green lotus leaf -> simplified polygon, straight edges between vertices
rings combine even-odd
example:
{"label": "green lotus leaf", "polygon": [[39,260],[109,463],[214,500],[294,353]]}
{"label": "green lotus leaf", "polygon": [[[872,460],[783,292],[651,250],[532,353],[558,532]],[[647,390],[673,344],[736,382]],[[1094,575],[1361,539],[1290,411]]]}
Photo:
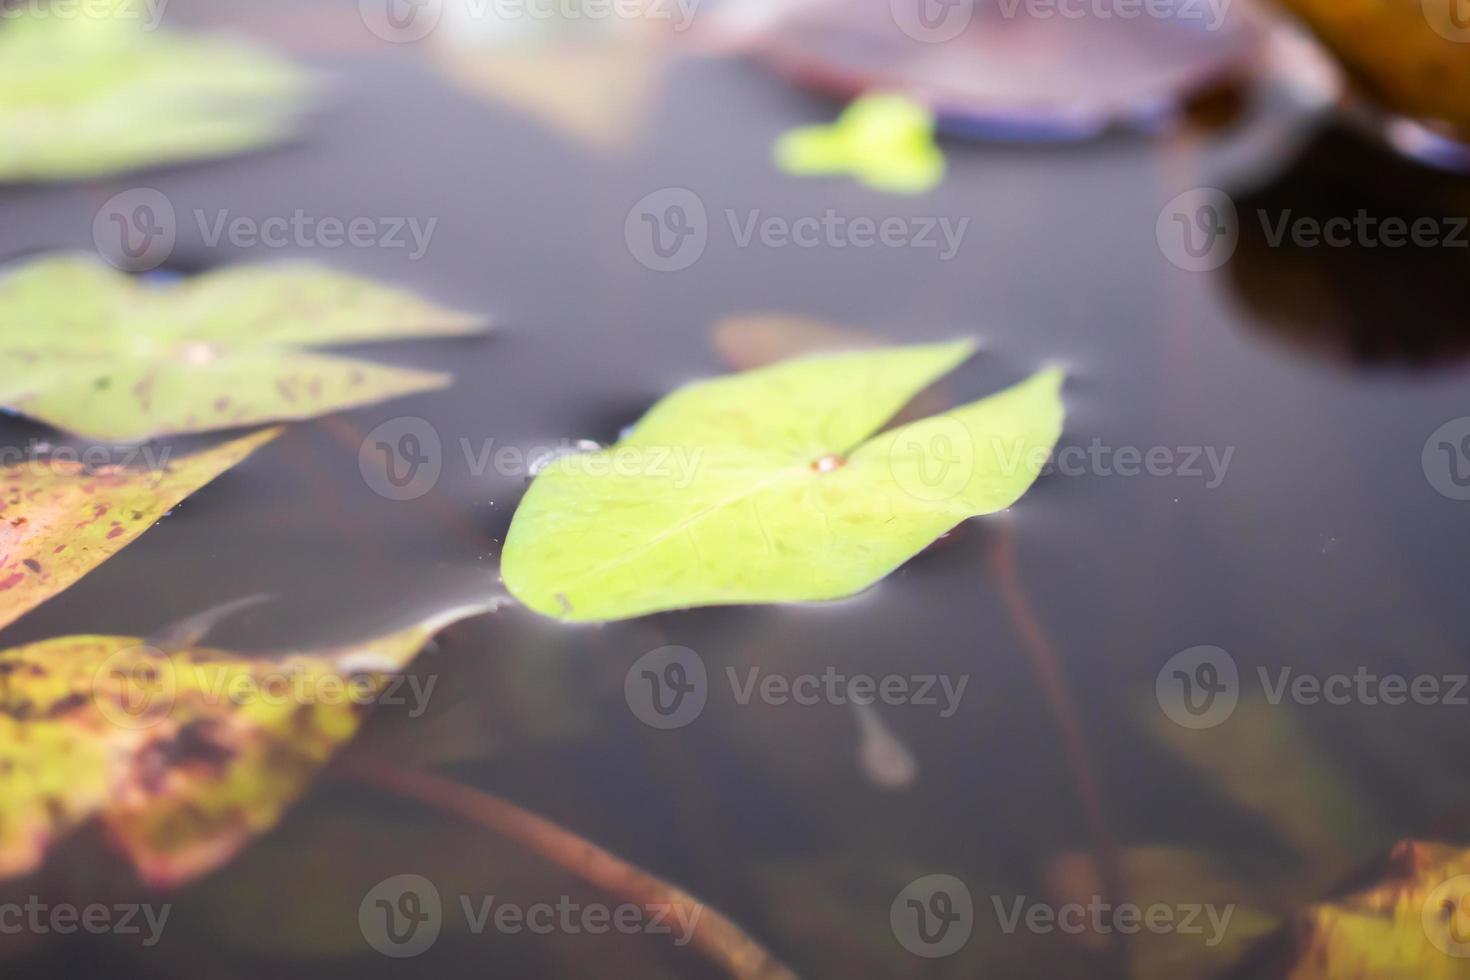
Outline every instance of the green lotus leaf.
{"label": "green lotus leaf", "polygon": [[502,575],[510,592],[535,611],[565,621],[604,621],[693,606],[816,601],[851,596],[880,580],[963,520],[1008,508],[1035,482],[1061,432],[1061,371],[1049,368],[1013,388],[947,413],[872,435],[919,392],[972,354],[971,341],[945,343],[810,357],[684,387],[659,402],[623,441],[604,451],[562,457],[538,475],[513,519],[503,554]]}
{"label": "green lotus leaf", "polygon": [[309,352],[301,348],[384,339],[467,334],[483,329],[479,320],[403,292],[306,263],[226,268],[171,287],[144,284],[94,259],[64,256],[38,259],[0,280],[0,404],[62,429],[97,440],[121,442],[311,417],[449,385],[453,376]]}
{"label": "green lotus leaf", "polygon": [[0,182],[86,179],[158,165],[230,155],[276,142],[290,133],[311,89],[310,77],[286,61],[244,42],[155,30],[144,2],[116,3],[112,16],[96,16],[94,2],[74,17],[43,10],[5,18],[0,30]]}

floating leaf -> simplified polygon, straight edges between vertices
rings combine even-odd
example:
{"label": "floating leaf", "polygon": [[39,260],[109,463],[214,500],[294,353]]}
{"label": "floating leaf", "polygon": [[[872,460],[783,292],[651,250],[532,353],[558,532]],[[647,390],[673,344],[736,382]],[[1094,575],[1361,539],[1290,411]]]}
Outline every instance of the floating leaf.
{"label": "floating leaf", "polygon": [[789,173],[806,176],[851,175],[871,188],[894,193],[923,193],[939,185],[945,172],[945,157],[934,141],[934,115],[923,106],[899,95],[877,94],[862,97],[847,108],[833,125],[802,126],[781,136],[773,151],[778,166]]}
{"label": "floating leaf", "polygon": [[603,39],[554,40],[541,45],[443,46],[435,60],[457,82],[477,94],[530,117],[577,144],[600,153],[628,153],[639,140],[665,73],[667,57],[657,39],[643,32]]}
{"label": "floating leaf", "polygon": [[[819,320],[778,313],[764,313],[727,317],[716,323],[710,331],[711,343],[726,364],[736,371],[748,371],[795,357],[881,347],[885,343],[877,334],[862,328],[838,325]],[[905,409],[896,416],[890,425],[902,424],[939,413],[952,402],[943,381],[939,381],[912,399]]]}
{"label": "floating leaf", "polygon": [[[1127,889],[1126,902],[1143,910],[1161,907],[1180,910],[1194,920],[1188,927],[1170,931],[1114,929],[1118,922],[1105,918],[1071,937],[1081,947],[1102,955],[1117,942],[1125,946],[1130,980],[1177,980],[1181,977],[1214,977],[1280,924],[1282,917],[1274,908],[1281,900],[1269,883],[1242,882],[1240,862],[1185,848],[1151,845],[1124,848],[1118,855]],[[1047,891],[1054,905],[1087,904],[1106,891],[1093,855],[1067,851],[1049,860],[1046,870]]]}
{"label": "floating leaf", "polygon": [[506,541],[502,571],[506,585],[521,601],[542,614],[565,620],[602,621],[697,605],[811,601],[848,597],[880,580],[963,520],[1007,508],[1034,482],[1062,429],[1061,372],[1052,369],[982,401],[868,438],[917,393],[972,354],[972,342],[956,342],[803,358],[752,372],[690,385],[665,398],[640,421],[629,437],[604,451],[560,458],[535,480],[516,514]]}
{"label": "floating leaf", "polygon": [[39,259],[21,266],[0,283],[0,404],[79,435],[105,441],[136,441],[167,433],[190,433],[309,417],[449,385],[453,376],[312,353],[300,348],[407,337],[467,334],[481,329],[479,320],[393,289],[306,263],[224,268],[170,288],[145,285],[95,259],[66,256]]}
{"label": "floating leaf", "polygon": [[61,180],[90,178],[156,165],[229,155],[275,142],[290,132],[309,85],[306,74],[279,58],[242,42],[148,29],[142,3],[119,3],[113,16],[66,16],[43,10],[28,16],[8,17],[0,36],[0,180]]}
{"label": "floating leaf", "polygon": [[401,631],[343,648],[267,657],[251,657],[197,648],[167,652],[134,637],[70,636],[0,652],[0,878],[33,872],[57,840],[89,819],[98,818],[110,840],[151,884],[177,884],[221,866],[254,836],[270,828],[338,748],[355,734],[364,711],[437,630],[464,615],[460,610]]}
{"label": "floating leaf", "polygon": [[[939,110],[941,127],[966,138],[1013,140],[1088,139],[1119,123],[1155,131],[1194,97],[1250,73],[1263,31],[1227,3],[1192,11],[1185,2],[1158,5],[1149,16],[1096,16],[1100,8],[1076,9],[1077,16],[1016,16],[1021,0],[1000,3],[965,0],[938,8],[928,0],[859,0],[847,3],[771,3],[764,18],[752,18],[747,45],[785,76],[842,96],[871,87],[877,75],[884,86]],[[711,13],[713,24],[738,18],[753,5],[724,4]],[[1415,0],[1389,0],[1409,7]]]}
{"label": "floating leaf", "polygon": [[1175,725],[1156,710],[1148,714],[1154,731],[1177,757],[1208,779],[1208,783],[1237,806],[1265,821],[1304,863],[1298,870],[1308,894],[1318,894],[1323,883],[1336,879],[1355,859],[1372,852],[1384,837],[1383,822],[1372,797],[1357,791],[1337,760],[1293,711],[1259,696],[1243,697],[1229,719],[1217,727],[1194,730]]}
{"label": "floating leaf", "polygon": [[747,371],[799,356],[881,346],[883,342],[875,335],[862,329],[840,326],[819,320],[776,313],[730,316],[717,322],[710,330],[711,344],[733,370]]}
{"label": "floating leaf", "polygon": [[77,461],[39,460],[0,468],[0,628],[65,589],[141,535],[175,505],[275,437],[280,430],[265,430],[174,462],[162,469],[140,470],[119,467],[91,470]]}
{"label": "floating leaf", "polygon": [[1470,973],[1470,851],[1445,843],[1405,841],[1395,846],[1389,856],[1347,886],[1336,899],[1307,907],[1227,976],[1244,980],[1460,980]]}
{"label": "floating leaf", "polygon": [[1457,0],[1355,0],[1346,3],[1327,0],[1274,0],[1303,20],[1369,95],[1394,110],[1450,125],[1461,140],[1470,135],[1470,61],[1463,43],[1470,41],[1470,27]]}

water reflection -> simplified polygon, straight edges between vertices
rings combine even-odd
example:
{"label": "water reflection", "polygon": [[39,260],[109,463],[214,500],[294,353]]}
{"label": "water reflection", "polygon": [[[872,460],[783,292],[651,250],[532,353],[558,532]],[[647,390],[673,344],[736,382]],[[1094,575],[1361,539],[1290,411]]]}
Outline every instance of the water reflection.
{"label": "water reflection", "polygon": [[1465,316],[1462,289],[1470,269],[1470,180],[1411,164],[1367,144],[1345,129],[1331,128],[1314,139],[1290,167],[1270,183],[1236,199],[1240,229],[1238,251],[1228,268],[1240,298],[1255,316],[1247,322],[1304,353],[1353,367],[1429,368],[1454,363],[1470,354],[1470,323]]}

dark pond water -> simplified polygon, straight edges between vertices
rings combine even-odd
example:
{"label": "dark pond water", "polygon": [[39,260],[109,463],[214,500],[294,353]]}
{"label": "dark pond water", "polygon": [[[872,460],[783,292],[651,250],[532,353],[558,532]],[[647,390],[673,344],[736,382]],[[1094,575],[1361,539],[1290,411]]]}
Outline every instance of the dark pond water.
{"label": "dark pond water", "polygon": [[[968,524],[863,596],[829,607],[704,610],[597,628],[564,628],[513,606],[450,628],[414,668],[438,683],[424,715],[383,707],[348,755],[437,771],[518,802],[687,889],[736,920],[803,976],[1060,978],[1108,975],[1107,940],[1002,927],[995,908],[1096,893],[1073,868],[1093,844],[1065,740],[1018,614],[1033,613],[1074,701],[1089,776],[1101,787],[1105,821],[1141,904],[1233,902],[1279,915],[1406,837],[1439,835],[1465,803],[1464,706],[1259,704],[1259,673],[1450,675],[1467,671],[1465,446],[1435,430],[1467,415],[1467,249],[1274,246],[1258,215],[1450,217],[1468,213],[1470,184],[1396,163],[1333,127],[1277,107],[1220,130],[1039,149],[952,143],[946,183],[922,198],[877,197],[848,182],[792,181],[767,164],[770,140],[792,125],[830,118],[831,108],[741,61],[697,57],[671,65],[637,149],[625,158],[593,154],[510,111],[454,90],[409,50],[344,50],[287,27],[352,5],[265,6],[267,30],[337,77],[333,100],[298,143],[242,159],[102,183],[0,192],[0,256],[89,247],[99,204],[133,185],[162,189],[180,212],[438,218],[426,255],[368,248],[309,255],[495,317],[488,337],[361,348],[362,355],[456,373],[455,388],[301,425],[188,502],[117,558],[3,633],[4,646],[70,633],[141,634],[228,599],[268,591],[278,598],[221,626],[218,645],[259,651],[365,635],[497,589],[497,559],[525,477],[476,468],[463,446],[542,447],[567,439],[611,440],[672,386],[726,369],[709,337],[720,318],[775,310],[865,327],[897,342],[977,334],[986,349],[946,382],[949,398],[974,399],[1053,361],[1067,366],[1069,468],[1046,475],[1010,514]],[[472,932],[457,910],[460,895],[527,904],[608,899],[490,833],[380,792],[327,779],[273,832],[216,876],[165,897],[175,907],[159,945],[76,937],[17,946],[14,975],[86,977],[700,977],[717,975],[702,957],[662,936]],[[876,709],[918,764],[910,787],[885,792],[863,770],[851,706],[738,703],[725,674],[968,677],[957,711],[911,703]],[[829,207],[844,216],[970,219],[959,253],[942,262],[934,250],[739,247],[724,215],[820,216]],[[447,904],[444,935],[421,957],[394,961],[371,951],[359,931],[358,903],[377,882],[400,873],[430,878]],[[706,253],[678,274],[643,268],[624,242],[625,217],[640,197],[669,186],[693,190],[711,215]],[[668,732],[645,726],[624,701],[624,677],[637,659],[666,644],[694,649],[710,671],[709,704],[693,724]],[[1160,250],[1155,223],[1171,198],[1201,185],[1226,189],[1242,215],[1236,257],[1213,272],[1184,272]],[[359,471],[358,444],[374,427],[404,415],[428,420],[443,442],[443,473],[432,493],[411,502],[381,497]],[[1195,733],[1168,720],[1155,685],[1170,657],[1202,644],[1227,650],[1239,670],[1242,708],[1223,726]],[[909,882],[936,873],[961,879],[974,899],[974,934],[956,955],[930,959],[903,948],[889,908]],[[83,834],[41,875],[3,894],[137,900],[129,871]],[[189,220],[170,266],[185,272],[291,254],[205,245]],[[1136,963],[1204,938],[1142,934],[1123,944]],[[57,437],[43,427],[12,419],[0,426],[4,446]],[[1156,474],[1128,475],[1128,451],[1155,451]],[[1172,975],[1200,975],[1224,962],[1206,957]],[[1291,138],[1260,141],[1264,123]]]}

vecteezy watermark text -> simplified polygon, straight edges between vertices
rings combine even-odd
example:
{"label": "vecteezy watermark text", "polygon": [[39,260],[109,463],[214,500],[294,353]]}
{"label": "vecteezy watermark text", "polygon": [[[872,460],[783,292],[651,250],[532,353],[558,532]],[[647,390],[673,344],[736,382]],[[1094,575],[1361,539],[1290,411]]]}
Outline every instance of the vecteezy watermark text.
{"label": "vecteezy watermark text", "polygon": [[0,467],[21,469],[39,475],[79,469],[88,472],[106,472],[114,469],[137,470],[159,473],[166,471],[172,452],[171,447],[148,445],[120,447],[93,445],[80,449],[64,445],[56,446],[33,439],[26,447],[0,446]]}
{"label": "vecteezy watermark text", "polygon": [[[1386,672],[1359,665],[1351,669],[1321,673],[1300,670],[1291,666],[1257,666],[1253,675],[1265,704],[1275,707],[1287,703],[1301,706],[1432,707],[1470,708],[1470,674],[1444,673],[1411,674]],[[1242,675],[1233,656],[1220,647],[1205,645],[1188,648],[1170,658],[1156,676],[1156,694],[1161,710],[1175,723],[1191,729],[1215,728],[1231,717],[1244,693]]]}
{"label": "vecteezy watermark text", "polygon": [[[1034,901],[1023,895],[990,895],[990,905],[1000,932],[1008,936],[1023,931],[1037,934],[1098,935],[1151,933],[1198,937],[1211,949],[1225,940],[1235,906],[1206,903],[1115,903],[1095,894],[1084,901],[1052,903]],[[976,923],[975,903],[968,887],[963,880],[948,874],[928,874],[905,885],[890,906],[890,925],[895,938],[907,951],[925,958],[942,958],[956,953],[968,942]]]}
{"label": "vecteezy watermark text", "polygon": [[103,20],[138,21],[143,30],[152,31],[160,26],[169,0],[5,0],[0,6],[0,23],[12,19]]}
{"label": "vecteezy watermark text", "polygon": [[[1429,216],[1380,215],[1361,207],[1351,214],[1331,215],[1307,215],[1288,209],[1257,208],[1254,212],[1262,243],[1268,248],[1325,249],[1470,249],[1470,217],[1459,215]],[[1234,256],[1245,229],[1233,198],[1218,188],[1194,188],[1174,197],[1163,207],[1156,221],[1156,238],[1161,251],[1172,264],[1188,271],[1210,271],[1224,266]]]}
{"label": "vecteezy watermark text", "polygon": [[[427,254],[439,221],[437,217],[317,214],[298,207],[282,214],[242,215],[227,208],[213,209],[196,208],[189,212],[203,248],[214,249],[225,245],[237,249],[304,250],[376,249],[404,252],[408,261],[418,261]],[[93,239],[99,254],[112,264],[129,272],[146,272],[166,263],[175,249],[181,232],[179,212],[170,198],[154,188],[133,188],[113,196],[94,214]]]}
{"label": "vecteezy watermark text", "polygon": [[96,903],[79,906],[65,903],[49,904],[31,895],[24,903],[12,902],[0,903],[0,935],[71,935],[80,932],[96,935],[142,936],[143,947],[152,948],[159,942],[172,909],[172,904],[160,905],[125,903],[111,905]]}
{"label": "vecteezy watermark text", "polygon": [[285,248],[334,250],[339,248],[406,250],[408,261],[417,261],[426,254],[438,223],[438,218],[358,216],[346,219],[334,216],[315,216],[298,207],[289,214],[261,218],[233,215],[227,208],[211,212],[196,208],[193,213],[205,247],[216,248],[223,241],[236,248]]}
{"label": "vecteezy watermark text", "polygon": [[[755,702],[771,706],[862,705],[910,706],[936,711],[941,718],[950,719],[958,710],[969,682],[969,675],[913,674],[875,675],[845,672],[829,665],[821,671],[790,674],[769,671],[757,666],[741,669],[730,666],[723,671],[733,703],[743,707]],[[686,727],[701,715],[712,693],[709,674],[703,658],[689,647],[667,646],[646,653],[631,665],[624,678],[624,699],[635,716],[650,727],[666,730]]]}
{"label": "vecteezy watermark text", "polygon": [[1158,903],[1142,906],[1132,903],[1112,903],[1096,895],[1083,902],[1052,904],[1030,901],[1024,896],[1004,897],[994,894],[990,899],[1001,931],[1008,936],[1022,930],[1038,934],[1062,933],[1070,935],[1130,935],[1145,932],[1157,935],[1167,934],[1202,937],[1206,947],[1214,948],[1223,941],[1234,911],[1234,905],[1217,906],[1211,903]]}
{"label": "vecteezy watermark text", "polygon": [[[690,943],[703,913],[703,906],[695,903],[583,903],[563,894],[555,902],[515,903],[488,895],[460,895],[455,906],[470,934],[478,936],[489,930],[506,935],[533,934],[600,935],[609,934],[667,936],[678,948]],[[443,899],[434,883],[421,875],[403,874],[381,881],[365,895],[359,907],[359,924],[363,937],[374,950],[396,959],[421,955],[435,943],[443,927],[445,916]]]}
{"label": "vecteezy watermark text", "polygon": [[997,8],[1005,19],[1126,20],[1148,19],[1176,21],[1201,24],[1206,30],[1215,31],[1226,25],[1233,0],[997,0]]}
{"label": "vecteezy watermark text", "polygon": [[[970,222],[970,217],[885,215],[845,215],[830,207],[819,213],[792,216],[772,214],[758,208],[744,209],[726,208],[723,227],[737,248],[893,250],[908,249],[933,252],[940,261],[949,261],[959,252]],[[646,195],[629,210],[624,227],[625,244],[636,261],[648,269],[661,272],[685,271],[703,256],[713,231],[722,229],[719,223],[712,226],[703,200],[685,188],[665,188]]]}
{"label": "vecteezy watermark text", "polygon": [[[1229,13],[1233,0],[1000,0],[987,8],[987,16],[1006,19],[1125,20],[1152,19],[1197,24],[1210,31],[1220,30],[1229,23]],[[962,35],[974,19],[978,0],[890,0],[890,11],[894,22],[905,35],[924,43],[944,43]]]}
{"label": "vecteezy watermark text", "polygon": [[[1132,478],[1143,476],[1200,480],[1206,489],[1212,490],[1222,486],[1236,447],[1192,446],[1156,446],[1145,448],[1134,446],[1108,446],[1099,438],[1092,438],[1085,447],[1074,443],[1059,445],[1041,467],[1041,475],[1113,477]],[[1017,472],[1022,464],[1020,444],[1013,444],[1008,450],[996,439],[995,450],[1005,472]]]}
{"label": "vecteezy watermark text", "polygon": [[501,27],[525,21],[537,23],[554,22],[567,24],[576,22],[645,21],[667,24],[675,31],[685,31],[692,23],[700,0],[359,0],[359,12],[364,25],[377,37],[392,43],[413,43],[427,38],[447,19],[453,25],[462,27],[480,22],[491,23]]}
{"label": "vecteezy watermark text", "polygon": [[[702,447],[666,446],[615,446],[605,449],[595,442],[562,438],[553,444],[529,446],[498,442],[494,437],[476,441],[461,436],[457,441],[465,472],[473,479],[482,479],[491,473],[503,478],[529,480],[554,462],[563,471],[591,477],[646,478],[664,481],[670,491],[691,487],[704,455]],[[446,464],[444,441],[435,425],[419,417],[397,417],[380,424],[367,434],[359,448],[359,467],[365,482],[377,495],[402,502],[423,497],[439,483]]]}
{"label": "vecteezy watermark text", "polygon": [[101,663],[93,673],[92,688],[97,709],[111,722],[125,729],[145,729],[168,720],[182,691],[193,701],[214,705],[286,707],[292,705],[404,707],[412,719],[425,714],[438,677],[398,673],[396,666],[370,654],[344,658],[333,670],[287,661],[267,669],[249,669],[219,662],[187,663],[152,647],[142,645],[119,650]]}

